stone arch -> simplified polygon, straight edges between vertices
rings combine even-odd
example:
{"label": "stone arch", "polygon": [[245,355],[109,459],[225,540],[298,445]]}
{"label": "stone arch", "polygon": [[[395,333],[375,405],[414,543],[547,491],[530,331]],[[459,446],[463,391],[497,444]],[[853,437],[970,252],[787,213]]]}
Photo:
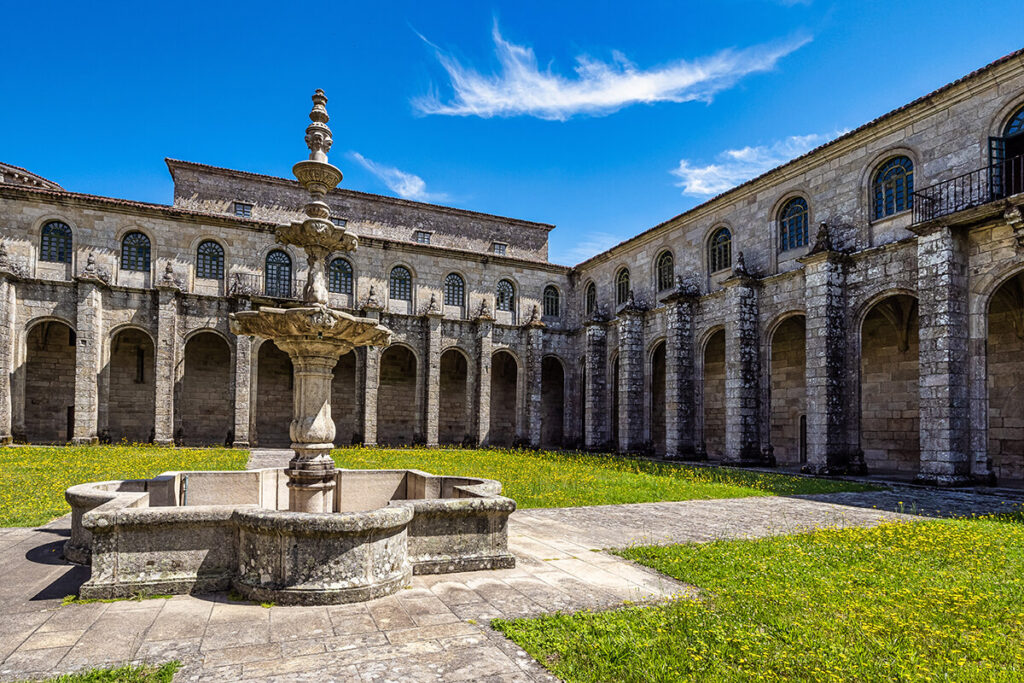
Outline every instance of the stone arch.
{"label": "stone arch", "polygon": [[774,450],[774,456],[779,464],[786,465],[804,464],[807,460],[806,435],[807,404],[806,397],[806,318],[802,311],[790,311],[777,317],[769,329],[765,346],[768,353],[768,410],[770,443]]}
{"label": "stone arch", "polygon": [[256,363],[255,399],[253,403],[255,410],[254,427],[255,435],[252,440],[257,445],[264,448],[270,447],[283,448],[290,446],[291,442],[289,430],[290,422],[293,416],[293,395],[294,379],[292,362],[288,354],[281,350],[270,340],[262,340],[254,351]]}
{"label": "stone arch", "polygon": [[470,388],[469,378],[470,356],[462,349],[454,345],[445,349],[440,355],[439,383],[440,391],[438,425],[438,441],[443,444],[457,444],[468,443],[472,441],[471,431],[473,402],[469,394]]}
{"label": "stone arch", "polygon": [[358,374],[359,360],[356,351],[352,350],[340,356],[334,368],[331,389],[331,408],[332,418],[335,424],[335,444],[340,446],[360,443],[362,439],[359,422],[361,398],[358,392]]}
{"label": "stone arch", "polygon": [[510,349],[504,348],[493,351],[491,362],[491,385],[489,427],[489,441],[491,445],[502,446],[513,446],[517,440],[519,433],[519,360]]}
{"label": "stone arch", "polygon": [[700,387],[701,405],[701,448],[709,459],[720,459],[724,456],[725,442],[725,428],[726,338],[724,326],[716,326],[708,331],[702,340],[700,357],[702,370]]}
{"label": "stone arch", "polygon": [[567,375],[564,362],[557,356],[548,354],[542,358],[541,386],[541,445],[545,447],[559,448],[564,445],[565,437],[565,388]]}
{"label": "stone arch", "polygon": [[410,445],[423,440],[418,417],[420,404],[418,388],[418,376],[419,360],[414,350],[405,344],[393,344],[382,351],[379,368],[380,374],[377,407],[377,439],[379,444],[396,445]]}
{"label": "stone arch", "polygon": [[903,474],[916,473],[920,466],[918,327],[916,296],[895,289],[892,293],[872,297],[860,312],[857,329],[860,342],[859,370],[860,420],[860,444],[867,467],[873,471]]}
{"label": "stone arch", "polygon": [[230,344],[222,333],[216,330],[204,328],[192,331],[185,339],[182,357],[182,372],[175,385],[175,442],[185,445],[217,445],[230,444],[233,440],[234,417],[233,382]]}
{"label": "stone arch", "polygon": [[1019,270],[1003,279],[987,298],[985,322],[985,357],[984,391],[987,399],[987,442],[985,446],[992,474],[1001,482],[1024,479],[1024,361],[1024,270]]}
{"label": "stone arch", "polygon": [[919,156],[915,150],[909,147],[901,146],[893,146],[875,153],[862,169],[860,185],[864,210],[864,214],[869,222],[876,222],[871,211],[872,199],[872,182],[876,174],[884,163],[895,157],[904,156],[910,159],[913,165],[914,179],[914,186],[923,188],[928,184],[921,172],[922,168]]}
{"label": "stone arch", "polygon": [[107,362],[103,372],[106,413],[106,435],[112,442],[125,441],[132,443],[151,442],[154,436],[155,418],[155,363],[153,338],[147,330],[131,324],[115,327],[111,332]]}
{"label": "stone arch", "polygon": [[666,426],[667,348],[666,338],[660,338],[651,345],[648,355],[649,363],[649,426],[650,440],[657,455],[664,455],[666,451]]}
{"label": "stone arch", "polygon": [[68,321],[53,316],[32,320],[26,327],[24,367],[24,430],[23,438],[32,443],[67,443],[73,438],[77,339],[74,328]]}

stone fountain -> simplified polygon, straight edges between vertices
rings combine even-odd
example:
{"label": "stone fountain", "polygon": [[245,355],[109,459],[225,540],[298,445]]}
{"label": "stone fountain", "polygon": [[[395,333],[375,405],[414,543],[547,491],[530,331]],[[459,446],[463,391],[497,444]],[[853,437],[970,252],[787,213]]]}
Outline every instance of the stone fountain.
{"label": "stone fountain", "polygon": [[343,179],[327,157],[332,141],[324,93],[317,89],[305,138],[311,155],[294,166],[293,173],[310,195],[303,220],[276,228],[277,241],[304,249],[310,269],[301,304],[239,312],[229,316],[232,332],[271,340],[291,357],[294,369],[294,407],[290,430],[294,456],[287,467],[244,471],[170,471],[149,479],[93,482],[70,487],[64,494],[72,510],[71,538],[64,545],[64,558],[90,566],[90,579],[79,589],[82,598],[116,598],[141,594],[196,593],[233,589],[250,599],[287,604],[326,604],[368,600],[408,586],[412,575],[506,568],[516,564],[507,547],[507,522],[516,502],[501,495],[501,483],[492,480],[434,475],[415,470],[338,470],[330,456],[335,432],[330,403],[333,370],[340,356],[357,347],[390,344],[391,332],[376,321],[328,307],[327,261],[332,253],[355,250],[358,239],[332,223],[324,196]]}
{"label": "stone fountain", "polygon": [[309,268],[301,306],[290,308],[264,308],[230,314],[230,327],[235,334],[261,337],[272,341],[291,358],[294,370],[294,411],[289,430],[295,455],[289,466],[290,510],[298,512],[323,512],[331,510],[336,469],[330,455],[335,435],[330,403],[333,370],[340,356],[359,346],[387,346],[392,333],[375,320],[356,317],[328,306],[327,263],[332,253],[354,251],[358,245],[357,237],[331,222],[329,206],[323,201],[325,194],[335,188],[343,178],[341,171],[327,161],[333,141],[324,91],[318,89],[312,97],[314,104],[304,138],[310,151],[309,159],[295,164],[292,172],[311,196],[305,207],[305,219],[277,227],[276,236],[278,243],[299,247],[305,251]]}

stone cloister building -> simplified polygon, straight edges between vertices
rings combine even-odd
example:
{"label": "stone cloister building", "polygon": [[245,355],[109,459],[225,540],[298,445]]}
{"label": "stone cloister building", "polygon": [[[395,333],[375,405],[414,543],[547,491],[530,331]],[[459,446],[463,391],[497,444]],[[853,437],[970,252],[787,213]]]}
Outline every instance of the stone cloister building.
{"label": "stone cloister building", "polygon": [[[327,195],[334,219],[359,236],[360,249],[330,266],[332,306],[379,318],[395,332],[392,346],[349,353],[336,365],[333,400],[339,443],[532,445],[658,453],[674,459],[710,459],[738,465],[781,464],[819,473],[882,472],[943,484],[1024,478],[1024,61],[1024,50],[1010,55],[570,268],[547,262],[547,238],[553,226],[340,189]],[[305,201],[295,181],[167,159],[174,182],[173,205],[156,205],[71,192],[24,169],[0,164],[0,438],[41,442],[152,441],[159,443],[287,446],[291,410],[291,361],[271,343],[230,334],[227,313],[294,300],[306,266],[293,249],[273,243],[273,226],[292,219]]]}

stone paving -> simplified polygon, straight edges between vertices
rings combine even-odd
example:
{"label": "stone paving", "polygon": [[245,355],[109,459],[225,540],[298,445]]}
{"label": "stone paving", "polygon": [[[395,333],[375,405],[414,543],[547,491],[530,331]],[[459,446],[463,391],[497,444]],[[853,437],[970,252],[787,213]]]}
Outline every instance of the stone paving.
{"label": "stone paving", "polygon": [[802,497],[770,497],[516,511],[510,520],[510,548],[518,558],[516,569],[413,578],[413,586],[395,595],[361,604],[329,607],[269,607],[232,602],[223,594],[137,601],[60,606],[61,597],[75,592],[88,571],[60,561],[60,549],[69,531],[66,517],[39,529],[0,528],[0,680],[19,680],[132,661],[183,661],[177,681],[420,681],[553,681],[525,652],[488,627],[490,619],[619,607],[624,601],[657,600],[690,593],[688,587],[601,550],[641,543],[687,542],[786,533],[823,525],[869,525],[887,518],[914,518],[894,511],[902,500],[904,510],[965,514],[1005,510],[1020,500],[923,489],[896,489],[889,491]]}

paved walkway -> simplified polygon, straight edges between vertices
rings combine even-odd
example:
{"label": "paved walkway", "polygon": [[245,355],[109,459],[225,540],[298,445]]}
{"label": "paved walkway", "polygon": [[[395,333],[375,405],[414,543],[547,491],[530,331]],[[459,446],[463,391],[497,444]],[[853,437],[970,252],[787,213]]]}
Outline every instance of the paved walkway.
{"label": "paved walkway", "polygon": [[516,569],[414,578],[412,587],[392,596],[356,605],[325,607],[263,607],[229,602],[223,594],[60,607],[60,598],[75,593],[89,571],[60,561],[60,549],[69,532],[67,517],[39,529],[0,529],[0,680],[15,680],[133,661],[163,662],[175,658],[185,663],[177,681],[326,681],[540,681],[553,679],[523,651],[489,628],[490,618],[540,615],[547,612],[609,609],[629,601],[654,600],[688,593],[688,587],[600,550],[634,544],[697,541],[787,533],[822,525],[870,525],[886,518],[912,517],[891,511],[899,507],[943,515],[1003,511],[1015,501],[966,493],[898,489],[884,492],[789,498],[773,497],[516,511],[510,521],[510,546],[517,558]]}

